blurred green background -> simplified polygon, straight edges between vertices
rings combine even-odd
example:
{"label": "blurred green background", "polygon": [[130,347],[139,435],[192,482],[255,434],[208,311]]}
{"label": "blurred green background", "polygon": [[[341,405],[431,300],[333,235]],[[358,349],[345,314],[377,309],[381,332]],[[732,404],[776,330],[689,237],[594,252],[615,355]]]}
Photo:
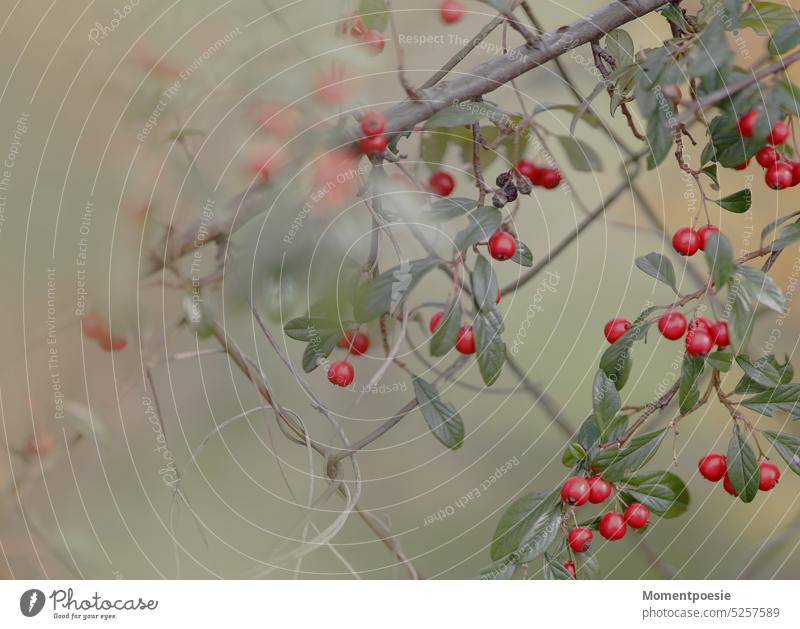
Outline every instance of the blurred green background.
{"label": "blurred green background", "polygon": [[[304,129],[282,146],[289,165],[272,181],[275,203],[239,232],[234,242],[222,299],[211,299],[229,334],[257,360],[282,404],[301,415],[311,433],[328,442],[335,435],[253,325],[245,302],[250,294],[270,313],[272,331],[280,337],[280,321],[302,314],[344,250],[363,260],[370,217],[354,195],[310,221],[296,247],[282,247],[282,237],[310,190],[308,165],[320,146],[319,125],[339,109],[308,97],[320,68],[336,60],[358,79],[351,96],[358,104],[383,109],[403,98],[391,37],[382,56],[368,59],[336,38],[332,21],[355,10],[356,3],[305,0],[275,14],[284,0],[103,2],[9,3],[1,29],[0,155],[18,149],[5,194],[0,232],[4,294],[0,398],[7,457],[0,457],[0,480],[4,487],[0,570],[8,577],[150,578],[155,577],[403,578],[406,573],[358,517],[352,514],[339,534],[297,562],[286,557],[317,532],[301,520],[309,495],[308,454],[282,436],[270,411],[257,410],[210,439],[185,474],[185,489],[197,520],[162,481],[171,459],[181,469],[216,425],[260,404],[255,390],[221,354],[164,364],[164,355],[216,347],[178,327],[183,293],[169,272],[146,277],[138,270],[163,252],[164,235],[199,216],[207,200],[216,208],[253,180],[247,157],[260,146],[253,135],[252,106],[261,101],[297,102]],[[388,525],[425,578],[472,578],[489,562],[488,547],[497,520],[510,501],[528,491],[550,489],[563,479],[564,434],[517,383],[507,368],[492,393],[448,386],[442,395],[458,407],[468,429],[462,449],[445,451],[416,411],[358,457],[363,481],[361,504]],[[669,303],[670,293],[633,267],[634,257],[669,246],[629,192],[551,265],[550,272],[502,302],[508,340],[529,324],[517,358],[532,379],[563,409],[561,418],[576,428],[591,408],[590,387],[604,342],[601,326],[612,316],[634,317],[650,303]],[[712,404],[683,421],[674,445],[678,473],[690,486],[690,512],[613,544],[598,544],[602,576],[609,578],[679,578],[800,577],[800,481],[786,469],[780,487],[746,506],[695,475],[701,454],[726,448],[731,423],[723,408]],[[552,149],[571,185],[525,198],[516,219],[519,234],[539,260],[621,181],[625,153],[599,130],[580,123],[576,132],[603,157],[602,172],[574,173],[556,144]],[[404,59],[410,80],[419,85],[492,17],[485,4],[468,0],[469,15],[453,28],[440,25],[434,0],[394,1],[395,21],[403,42]],[[738,251],[753,249],[763,224],[797,209],[798,190],[768,191],[755,163],[748,171],[722,173],[722,196],[753,184],[753,211],[741,216],[710,210]],[[382,379],[388,391],[363,395],[331,389],[320,369],[307,379],[356,440],[412,396],[408,375],[392,367]],[[638,178],[645,199],[669,233],[691,221],[693,189],[671,160]],[[630,403],[646,403],[675,378],[681,348],[653,335],[635,354],[636,372],[624,391]],[[81,340],[76,305],[84,254],[88,308],[109,314],[114,329],[129,336],[129,348],[112,356]],[[800,322],[793,305],[787,316],[761,315],[749,352],[794,355]],[[550,64],[518,79],[527,105],[574,102]],[[548,30],[605,4],[536,2],[536,12]],[[666,21],[656,14],[626,27],[641,50],[670,36]],[[170,448],[166,459],[147,409],[146,366],[151,366]],[[584,95],[594,87],[589,49],[582,46],[563,60]],[[800,272],[796,245],[775,265],[775,277],[792,298]],[[137,139],[175,75],[194,64],[143,143]],[[500,29],[455,70],[456,75],[497,54],[505,36]],[[416,290],[412,303],[441,299],[449,281],[433,273]],[[474,194],[466,166],[454,152],[445,161],[462,197]],[[42,459],[23,452],[33,429],[53,435],[56,447]],[[332,523],[343,503],[335,495],[316,505],[312,521],[321,530]],[[736,46],[745,65],[763,56],[763,41],[744,31]],[[367,382],[381,362],[376,341],[370,355],[356,361],[358,382]],[[635,146],[621,117],[610,119],[603,94],[594,102],[605,123]],[[568,134],[570,114],[554,113],[540,119],[553,133]],[[414,170],[424,176],[415,137],[399,144]],[[504,85],[489,97],[512,111],[518,109],[514,92]],[[309,267],[278,286],[274,278],[285,252],[288,269]],[[760,426],[797,432],[783,417],[758,419]],[[665,469],[672,464],[673,448],[665,444],[652,468]],[[194,168],[173,133],[184,125]],[[318,459],[312,489],[316,499],[325,491]],[[503,285],[520,271],[503,265],[496,269]],[[380,258],[385,269],[397,260],[387,243]],[[294,362],[300,359],[301,345],[283,338]],[[199,260],[207,272],[216,262],[210,247]],[[477,386],[481,377],[472,366],[463,380]],[[703,259],[688,262],[705,274]],[[492,179],[500,170],[500,160],[488,170]],[[686,290],[696,284],[680,271]],[[60,419],[61,393],[68,404]],[[412,337],[425,342],[416,325]]]}

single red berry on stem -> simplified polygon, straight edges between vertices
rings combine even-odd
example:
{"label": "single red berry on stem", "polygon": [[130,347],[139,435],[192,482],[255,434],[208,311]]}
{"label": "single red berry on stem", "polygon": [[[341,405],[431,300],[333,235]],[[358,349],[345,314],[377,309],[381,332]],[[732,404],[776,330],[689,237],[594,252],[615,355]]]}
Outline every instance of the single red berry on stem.
{"label": "single red berry on stem", "polygon": [[374,55],[378,55],[384,50],[385,44],[385,39],[381,33],[373,29],[366,29],[361,37],[361,41],[365,46],[368,52]]}
{"label": "single red berry on stem", "polygon": [[384,133],[386,125],[386,121],[384,116],[378,112],[370,111],[363,116],[360,123],[361,128],[365,136],[370,136]]}
{"label": "single red berry on stem", "polygon": [[631,324],[628,320],[621,318],[613,318],[606,323],[604,329],[604,335],[608,342],[613,344],[627,332]]}
{"label": "single red berry on stem", "polygon": [[89,338],[96,339],[105,331],[105,324],[99,316],[93,313],[88,313],[83,318],[81,324],[84,335]]}
{"label": "single red berry on stem", "polygon": [[719,453],[710,453],[703,456],[698,463],[698,468],[701,475],[708,480],[713,482],[717,482],[727,475],[727,464],[726,457]]}
{"label": "single red berry on stem", "polygon": [[759,114],[757,111],[750,111],[741,117],[738,122],[738,129],[740,134],[744,137],[752,137]]}
{"label": "single red berry on stem", "polygon": [[627,526],[623,514],[618,512],[607,512],[602,517],[599,523],[598,530],[602,536],[611,541],[618,540],[625,536],[627,530]]}
{"label": "single red berry on stem", "polygon": [[749,165],[749,160],[733,167],[736,170],[742,170],[746,169]]}
{"label": "single red berry on stem", "polygon": [[459,332],[455,346],[458,352],[468,355],[475,353],[475,342],[473,328],[472,326],[463,326]]}
{"label": "single red berry on stem", "polygon": [[501,300],[501,289],[498,288],[496,300],[496,304],[499,304]]}
{"label": "single red berry on stem", "polygon": [[687,323],[685,318],[680,312],[674,311],[668,311],[659,318],[658,327],[663,336],[670,340],[676,340],[681,338],[687,329]]}
{"label": "single red berry on stem", "polygon": [[552,189],[558,186],[561,180],[561,175],[559,169],[552,167],[547,167],[540,170],[537,174],[536,180],[532,179],[533,183],[539,182],[539,184],[547,189]]}
{"label": "single red berry on stem", "polygon": [[726,492],[735,497],[738,495],[731,482],[728,474],[726,472],[723,482],[723,486]]}
{"label": "single red berry on stem", "polygon": [[773,463],[769,461],[761,461],[759,465],[760,469],[759,489],[762,491],[768,491],[775,487],[779,480],[781,475],[780,469]]}
{"label": "single red berry on stem", "polygon": [[603,502],[611,495],[612,489],[612,484],[598,476],[593,476],[588,480],[589,488],[590,486],[589,501],[593,504],[598,504]]}
{"label": "single red berry on stem", "polygon": [[[355,16],[351,21],[350,33],[353,37],[357,38],[362,36],[365,31],[365,26],[363,20],[360,16]],[[346,23],[344,29],[346,32]]]}
{"label": "single red berry on stem", "polygon": [[457,22],[462,19],[465,13],[464,5],[458,0],[443,0],[440,5],[440,16],[443,22],[447,24],[452,24]]}
{"label": "single red berry on stem", "polygon": [[778,120],[774,126],[767,140],[768,144],[777,145],[781,144],[787,140],[790,134],[789,126],[782,120]]}
{"label": "single red berry on stem", "polygon": [[382,134],[378,134],[376,135],[362,137],[359,141],[359,147],[363,153],[368,154],[379,153],[383,153],[388,145],[388,139]]}
{"label": "single red berry on stem", "polygon": [[564,502],[572,506],[582,506],[590,499],[590,484],[584,477],[578,476],[572,476],[566,480],[561,489],[561,497]]}
{"label": "single red berry on stem", "polygon": [[535,183],[540,169],[532,160],[522,159],[517,163],[516,168],[521,175],[530,179],[532,183]]}
{"label": "single red berry on stem", "polygon": [[704,316],[698,314],[689,324],[689,329],[699,328],[704,328],[713,336],[715,333],[715,324],[711,320]]}
{"label": "single red berry on stem", "polygon": [[428,185],[433,192],[441,196],[449,196],[455,187],[455,181],[451,175],[441,170],[437,170],[429,177]]}
{"label": "single red berry on stem", "polygon": [[794,179],[793,169],[788,163],[779,161],[770,166],[765,173],[765,182],[771,189],[780,190],[792,186]]}
{"label": "single red berry on stem", "polygon": [[792,186],[797,186],[800,182],[800,162],[795,161],[787,163],[791,166],[793,177]]}
{"label": "single red berry on stem", "polygon": [[348,361],[344,360],[333,362],[331,365],[328,372],[328,380],[333,384],[342,387],[346,387],[350,385],[354,378],[354,368]]}
{"label": "single red berry on stem", "polygon": [[700,236],[701,240],[700,245],[700,250],[705,250],[707,243],[708,237],[713,233],[719,233],[720,229],[716,226],[708,224],[701,227],[697,232]]}
{"label": "single red berry on stem", "polygon": [[589,528],[583,527],[578,527],[570,530],[568,536],[568,542],[572,550],[577,553],[585,552],[590,547],[593,537],[593,533]]}
{"label": "single red berry on stem", "polygon": [[771,146],[764,146],[756,155],[756,160],[762,167],[767,168],[781,159],[780,154]]}
{"label": "single red berry on stem", "polygon": [[647,506],[640,503],[631,503],[626,509],[624,515],[625,522],[634,529],[640,529],[647,525],[650,515],[650,511]]}
{"label": "single red berry on stem", "polygon": [[695,327],[690,326],[686,338],[685,342],[687,353],[693,356],[701,355],[710,352],[714,344],[714,339],[708,329],[704,326],[700,325]]}
{"label": "single red berry on stem", "polygon": [[429,325],[429,329],[432,334],[436,329],[444,316],[444,312],[440,311],[434,314],[431,318]]}
{"label": "single red berry on stem", "polygon": [[730,339],[728,323],[725,321],[720,321],[715,324],[715,333],[714,337],[718,348],[722,349],[730,344]]}
{"label": "single red berry on stem", "polygon": [[368,349],[370,345],[370,341],[368,336],[361,332],[356,332],[355,334],[351,333],[346,334],[345,343],[345,347],[349,347],[350,353],[357,356],[364,354]]}
{"label": "single red berry on stem", "polygon": [[564,568],[568,571],[574,580],[576,577],[576,572],[575,565],[573,561],[566,561],[564,564]]}
{"label": "single red berry on stem", "polygon": [[503,231],[498,231],[491,236],[488,242],[489,254],[495,259],[499,261],[503,261],[512,257],[516,251],[516,239],[510,233]]}
{"label": "single red berry on stem", "polygon": [[672,244],[675,251],[684,256],[692,256],[700,249],[701,239],[699,233],[690,227],[684,227],[675,232],[672,240]]}

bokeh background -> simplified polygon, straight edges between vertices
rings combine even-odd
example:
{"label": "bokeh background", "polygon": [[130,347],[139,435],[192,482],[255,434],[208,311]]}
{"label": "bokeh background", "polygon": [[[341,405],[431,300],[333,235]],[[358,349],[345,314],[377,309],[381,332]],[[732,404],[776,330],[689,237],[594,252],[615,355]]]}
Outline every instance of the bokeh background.
{"label": "bokeh background", "polygon": [[[164,237],[254,183],[252,161],[266,154],[276,158],[264,213],[244,226],[232,241],[222,290],[208,291],[208,302],[237,342],[254,356],[283,404],[300,414],[311,432],[332,441],[334,434],[254,326],[246,302],[254,298],[295,362],[303,348],[280,335],[280,322],[303,314],[346,252],[363,260],[370,217],[354,191],[312,214],[293,248],[281,241],[311,191],[324,131],[342,107],[312,93],[333,60],[347,68],[347,103],[383,109],[404,98],[396,73],[396,46],[389,36],[383,55],[369,57],[335,34],[334,21],[354,11],[357,3],[328,0],[257,0],[5,1],[0,33],[0,156],[12,155],[0,213],[0,258],[3,281],[0,392],[4,453],[0,458],[0,573],[9,578],[152,578],[157,577],[404,578],[405,571],[355,514],[335,537],[298,560],[288,557],[334,520],[343,503],[335,495],[317,505],[309,525],[303,517],[311,488],[316,499],[325,491],[318,459],[310,477],[308,452],[286,440],[250,385],[222,354],[165,363],[164,356],[216,348],[179,325],[185,291],[170,272],[148,275],[142,270],[163,253]],[[507,368],[493,393],[450,384],[442,393],[464,417],[468,435],[462,449],[447,452],[432,436],[417,411],[358,457],[363,479],[362,505],[386,523],[425,578],[470,578],[489,562],[488,545],[499,516],[512,500],[528,491],[549,489],[562,481],[565,435]],[[661,168],[638,177],[642,197],[627,193],[540,277],[501,304],[509,339],[526,327],[518,358],[529,376],[554,402],[563,422],[576,428],[591,408],[590,384],[605,345],[601,326],[614,315],[633,318],[649,303],[669,303],[670,293],[633,267],[634,257],[669,246],[642,204],[672,233],[700,209],[695,190],[669,158]],[[605,578],[800,578],[800,480],[786,469],[779,488],[746,505],[696,476],[699,455],[726,447],[731,423],[724,409],[712,404],[684,421],[674,445],[677,472],[690,486],[690,512],[613,544],[598,544],[601,574]],[[603,158],[602,171],[581,174],[571,169],[556,142],[552,148],[571,185],[525,198],[516,219],[519,233],[539,260],[626,176],[625,152],[600,130],[580,123],[575,132]],[[410,81],[420,85],[494,15],[485,4],[467,0],[470,15],[453,28],[440,24],[435,0],[394,0],[396,22]],[[307,379],[355,440],[411,398],[408,375],[392,367],[375,394],[332,390],[319,369]],[[754,248],[763,224],[798,209],[798,189],[776,193],[766,188],[756,164],[746,171],[722,173],[721,195],[752,186],[753,210],[740,216],[710,209],[739,252]],[[653,335],[635,354],[636,371],[625,391],[629,403],[650,401],[676,374],[681,348]],[[785,318],[761,312],[749,352],[795,355],[800,321],[794,302]],[[574,102],[550,63],[516,82],[528,105]],[[263,102],[294,103],[297,132],[280,140],[265,138],[254,126],[253,109]],[[129,341],[127,349],[109,355],[80,335],[80,299]],[[605,3],[537,1],[535,9],[546,29],[556,28]],[[665,19],[654,14],[626,27],[641,50],[670,36]],[[580,90],[587,95],[595,85],[587,46],[562,58]],[[775,277],[791,298],[798,280],[800,253],[795,244],[775,266]],[[505,37],[500,28],[454,72],[463,72],[499,53]],[[744,30],[734,43],[745,66],[763,57],[765,41]],[[472,196],[474,189],[458,151],[442,160],[457,179],[456,195]],[[432,273],[417,289],[413,302],[442,299],[448,279]],[[185,470],[184,487],[193,511],[173,499],[169,464]],[[620,116],[611,119],[602,94],[594,107],[605,124],[636,146]],[[356,363],[358,381],[366,382],[381,364],[378,345]],[[399,144],[412,170],[424,176],[416,136]],[[555,112],[539,119],[555,134],[568,134],[570,114]],[[490,98],[516,111],[515,93],[506,85]],[[797,432],[785,417],[759,418],[759,425]],[[39,457],[28,451],[33,432],[53,449]],[[156,397],[166,431],[163,441],[148,402]],[[653,468],[672,466],[673,448],[665,444]],[[207,274],[215,268],[213,245],[198,260]],[[213,435],[214,427],[251,408],[248,417]],[[672,257],[686,287],[695,286],[682,261]],[[519,268],[497,267],[502,284],[513,279]],[[385,269],[397,260],[387,243],[380,259]],[[478,386],[477,368],[469,368],[462,381]],[[417,325],[412,334],[420,345],[426,340]],[[501,158],[488,171],[491,178],[500,170]],[[164,97],[182,71],[178,89]],[[705,274],[704,261],[689,261]],[[156,395],[145,378],[150,368]]]}

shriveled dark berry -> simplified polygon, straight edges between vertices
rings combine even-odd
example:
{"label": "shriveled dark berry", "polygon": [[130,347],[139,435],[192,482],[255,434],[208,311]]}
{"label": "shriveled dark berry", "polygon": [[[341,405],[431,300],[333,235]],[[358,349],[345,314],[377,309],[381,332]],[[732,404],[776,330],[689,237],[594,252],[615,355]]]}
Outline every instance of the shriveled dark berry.
{"label": "shriveled dark berry", "polygon": [[504,207],[508,201],[508,199],[503,189],[499,189],[493,194],[492,201],[493,205],[498,209]]}
{"label": "shriveled dark berry", "polygon": [[530,195],[532,191],[532,185],[531,180],[524,176],[520,176],[517,180],[516,186],[519,193],[525,195]]}
{"label": "shriveled dark berry", "polygon": [[518,190],[516,186],[513,182],[509,182],[503,187],[503,191],[508,201],[512,202],[516,200],[518,195]]}
{"label": "shriveled dark berry", "polygon": [[505,185],[511,181],[511,175],[507,172],[503,172],[498,175],[496,179],[496,185],[501,188],[507,186]]}

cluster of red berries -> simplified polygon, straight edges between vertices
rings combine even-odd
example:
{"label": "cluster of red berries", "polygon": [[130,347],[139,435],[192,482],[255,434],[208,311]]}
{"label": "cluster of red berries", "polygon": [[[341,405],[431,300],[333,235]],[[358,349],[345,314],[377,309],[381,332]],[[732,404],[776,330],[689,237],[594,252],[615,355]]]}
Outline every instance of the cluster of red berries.
{"label": "cluster of red berries", "polygon": [[126,336],[116,337],[112,335],[106,322],[98,315],[94,313],[89,313],[84,316],[81,323],[84,335],[89,338],[97,340],[100,347],[105,351],[111,352],[124,349],[127,345]]}
{"label": "cluster of red berries", "polygon": [[705,250],[709,236],[720,231],[718,227],[710,224],[702,226],[697,231],[691,227],[685,227],[676,231],[672,239],[672,245],[676,252],[684,256],[692,256],[700,250]]}
{"label": "cluster of red berries", "polygon": [[442,0],[439,8],[441,20],[447,24],[452,24],[461,20],[465,14],[465,6],[458,0]]}
{"label": "cluster of red berries", "polygon": [[[611,484],[598,475],[587,479],[581,476],[572,476],[566,480],[561,489],[561,497],[563,502],[572,507],[582,506],[588,502],[594,504],[600,504],[610,497],[613,488]],[[624,513],[613,511],[606,512],[600,519],[598,526],[599,533],[608,540],[618,540],[625,536],[628,526],[635,529],[641,529],[649,523],[650,512],[647,506],[641,503],[633,502],[628,505]],[[568,541],[571,549],[578,554],[588,549],[593,538],[592,530],[587,527],[575,527],[568,532]],[[564,567],[574,576],[574,563],[571,571],[569,566],[565,563]]]}
{"label": "cluster of red berries", "polygon": [[342,24],[342,32],[346,34],[348,30],[351,37],[362,44],[365,50],[374,55],[380,54],[384,50],[385,44],[385,40],[382,34],[378,31],[366,27],[361,17],[356,16],[346,21]]}
{"label": "cluster of red berries", "polygon": [[363,116],[360,123],[361,129],[364,135],[359,141],[359,148],[365,154],[381,154],[386,148],[388,144],[388,140],[384,134],[386,126],[386,120],[384,116],[378,112],[370,111]]}
{"label": "cluster of red berries", "polygon": [[[699,355],[709,353],[715,344],[720,350],[728,346],[730,342],[728,322],[724,321],[714,322],[703,316],[698,316],[688,323],[685,317],[679,311],[669,310],[660,317],[658,323],[658,328],[662,335],[669,340],[678,340],[686,334],[685,344],[687,352],[691,355]],[[624,335],[630,328],[632,322],[622,318],[614,318],[607,322],[604,329],[605,338],[612,344]]]}
{"label": "cluster of red berries", "polygon": [[[470,325],[460,327],[455,346],[456,350],[461,353],[466,355],[475,353],[476,348],[473,327]],[[444,312],[440,311],[432,316],[428,326],[431,333],[434,333],[444,316]],[[500,297],[500,292],[498,291],[497,303],[499,303]]]}
{"label": "cluster of red berries", "polygon": [[[790,135],[790,129],[784,120],[778,120],[765,140],[766,145],[756,154],[756,160],[765,170],[765,183],[772,189],[779,190],[800,184],[800,162],[787,160],[782,160],[781,156],[774,147],[784,143]],[[759,112],[755,111],[750,111],[740,118],[738,122],[738,130],[743,137],[751,138],[754,134]],[[736,167],[737,171],[747,167],[750,162],[746,162]]]}
{"label": "cluster of red berries", "polygon": [[[709,481],[716,482],[723,479],[723,485],[726,492],[733,496],[738,496],[729,478],[727,468],[727,460],[724,454],[716,453],[710,453],[705,455],[699,460],[698,467],[700,474]],[[778,467],[770,461],[761,461],[759,464],[759,490],[764,491],[768,491],[774,488],[779,481],[781,473]]]}
{"label": "cluster of red berries", "polygon": [[[370,340],[367,334],[360,332],[347,331],[342,336],[337,343],[339,347],[348,349],[348,354],[355,356],[363,355],[369,348],[370,344]],[[348,360],[344,359],[332,363],[328,371],[327,378],[332,384],[343,387],[349,386],[354,381],[354,367]]]}
{"label": "cluster of red berries", "polygon": [[522,159],[517,163],[516,168],[521,175],[529,179],[532,185],[552,189],[558,186],[561,180],[561,175],[558,168],[547,166],[539,166],[530,160]]}

